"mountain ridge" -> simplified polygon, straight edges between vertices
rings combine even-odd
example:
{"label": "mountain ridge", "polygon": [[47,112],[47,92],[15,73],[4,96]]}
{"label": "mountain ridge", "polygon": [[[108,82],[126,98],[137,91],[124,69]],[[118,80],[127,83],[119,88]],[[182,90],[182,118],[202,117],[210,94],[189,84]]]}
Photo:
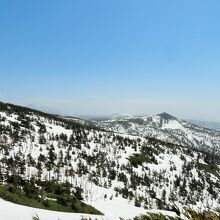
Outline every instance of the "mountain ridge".
{"label": "mountain ridge", "polygon": [[[110,131],[101,128],[96,124],[92,126],[76,121],[22,107],[4,103],[0,103],[0,135],[1,139],[0,150],[0,184],[14,184],[14,180],[19,179],[27,184],[33,184],[38,191],[45,184],[68,183],[74,196],[80,190],[83,202],[94,207],[106,215],[114,215],[116,219],[122,218],[129,219],[149,210],[159,210],[174,211],[177,206],[182,211],[184,207],[191,207],[197,210],[213,210],[219,207],[220,195],[220,160],[218,155],[207,152],[201,148],[195,149],[189,146],[184,146],[171,142],[160,140],[153,137],[136,136],[128,134],[120,134],[116,131]],[[150,119],[146,117],[140,120],[140,123],[145,121],[160,125],[160,115]],[[19,185],[19,190],[25,190],[24,185]],[[61,202],[68,203],[63,196]],[[37,199],[42,199],[36,194]]]}
{"label": "mountain ridge", "polygon": [[214,130],[199,126],[185,120],[179,119],[165,112],[159,114],[151,116],[145,116],[130,118],[114,118],[103,121],[96,121],[95,124],[100,127],[109,130],[124,134],[129,134],[136,135],[144,137],[152,137],[156,138],[160,140],[171,142],[177,144],[191,147],[196,148],[202,148],[203,150],[214,151],[220,151],[220,132]]}

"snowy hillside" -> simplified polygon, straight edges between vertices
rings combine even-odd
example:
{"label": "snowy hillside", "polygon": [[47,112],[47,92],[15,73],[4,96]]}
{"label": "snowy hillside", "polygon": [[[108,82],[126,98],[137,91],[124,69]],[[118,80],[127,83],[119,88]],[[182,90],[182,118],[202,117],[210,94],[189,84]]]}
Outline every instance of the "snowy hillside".
{"label": "snowy hillside", "polygon": [[180,145],[204,150],[213,152],[220,151],[220,132],[206,128],[198,126],[187,121],[181,120],[177,118],[166,113],[162,113],[154,116],[120,117],[118,117],[102,121],[96,121],[95,124],[100,127],[105,129],[123,134],[128,134],[135,135],[143,137],[150,137],[173,143]]}
{"label": "snowy hillside", "polygon": [[14,204],[0,199],[0,219],[3,220],[33,220],[31,219],[35,216],[39,216],[40,220],[59,220],[57,219],[64,220],[72,220],[70,219],[79,220],[83,219],[100,220],[111,220],[111,218],[95,215],[82,214],[74,213],[70,213],[56,212],[45,210],[33,208],[23,206]]}
{"label": "snowy hillside", "polygon": [[[52,185],[62,187],[58,184],[65,183],[65,187],[70,186],[69,192],[71,196],[71,207],[72,211],[76,210],[75,201],[82,200],[82,209],[86,204],[94,207],[110,219],[119,217],[132,218],[149,210],[163,210],[172,211],[176,205],[180,210],[184,207],[190,207],[196,210],[213,209],[219,207],[220,199],[220,160],[218,155],[203,151],[189,147],[178,145],[171,138],[169,143],[153,138],[147,138],[138,131],[135,135],[117,133],[133,133],[125,131],[121,132],[121,125],[115,132],[104,131],[90,125],[80,123],[18,106],[0,103],[0,184],[15,185],[18,192],[33,198],[31,192],[26,189],[30,184],[34,189],[34,198],[48,205],[51,200],[63,205],[68,205],[70,200],[68,195],[59,193],[54,196],[48,190],[48,186]],[[130,129],[130,123],[133,123],[134,127],[142,121],[160,126],[162,136],[168,133],[169,129],[175,129],[177,134],[180,130],[191,129],[190,124],[162,115],[150,118],[130,119],[125,121],[129,126],[123,128]],[[41,192],[43,188],[46,193],[39,196],[36,192]],[[14,188],[8,187],[9,193],[14,193]],[[195,132],[202,132],[202,128],[196,127]],[[89,212],[96,212],[92,208],[88,208]],[[60,220],[65,220],[65,216]]]}
{"label": "snowy hillside", "polygon": [[[107,214],[104,216],[95,215],[79,213],[68,213],[51,211],[34,208],[19,205],[5,201],[1,199],[0,200],[0,215],[1,219],[6,220],[32,220],[32,218],[37,216],[42,220],[83,220],[81,219],[88,220],[115,220],[120,219],[116,216],[118,215]],[[141,208],[136,208],[136,213],[133,208],[133,212],[131,211],[129,206],[125,207],[121,207],[119,206],[121,205],[116,203],[118,207],[118,210],[123,208],[124,216],[124,217],[129,216],[128,218],[131,218],[133,216],[138,216],[142,214],[146,214],[146,210],[140,209]],[[161,213],[165,215],[173,217],[178,216],[173,212],[166,211],[160,210],[150,210],[149,213]],[[108,205],[104,208],[109,212],[113,208],[107,204]],[[103,204],[102,206],[103,208],[106,204]],[[9,211],[13,209],[13,212]]]}

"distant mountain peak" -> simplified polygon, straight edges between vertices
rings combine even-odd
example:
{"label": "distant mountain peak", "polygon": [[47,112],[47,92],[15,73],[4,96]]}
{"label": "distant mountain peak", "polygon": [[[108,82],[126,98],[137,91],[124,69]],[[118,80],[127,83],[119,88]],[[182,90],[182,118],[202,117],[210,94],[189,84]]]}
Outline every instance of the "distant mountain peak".
{"label": "distant mountain peak", "polygon": [[165,112],[163,112],[159,114],[156,115],[159,116],[164,119],[167,120],[176,120],[177,118]]}
{"label": "distant mountain peak", "polygon": [[213,151],[213,150],[220,152],[220,136],[219,132],[195,125],[187,121],[180,119],[165,112],[156,115],[144,117],[144,116],[139,117],[131,119],[125,117],[123,120],[119,120],[99,121],[96,125],[107,130],[114,131],[121,134],[125,134],[138,136],[155,138],[164,141],[177,144],[183,146],[191,147],[199,149]]}

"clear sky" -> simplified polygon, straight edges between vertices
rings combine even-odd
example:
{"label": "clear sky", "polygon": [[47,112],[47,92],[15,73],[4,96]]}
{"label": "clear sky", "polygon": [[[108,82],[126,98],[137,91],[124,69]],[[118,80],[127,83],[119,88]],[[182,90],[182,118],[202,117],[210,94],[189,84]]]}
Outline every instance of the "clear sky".
{"label": "clear sky", "polygon": [[0,0],[0,100],[25,105],[34,105],[40,107],[45,107],[64,114],[77,114],[102,115],[114,113],[141,113],[152,114],[165,111],[180,117],[220,121],[220,0],[214,0],[108,0]]}

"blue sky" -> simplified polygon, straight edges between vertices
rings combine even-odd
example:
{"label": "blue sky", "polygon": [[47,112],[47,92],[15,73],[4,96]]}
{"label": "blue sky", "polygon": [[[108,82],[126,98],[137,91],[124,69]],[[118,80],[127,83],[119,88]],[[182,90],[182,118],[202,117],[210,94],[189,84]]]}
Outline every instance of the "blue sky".
{"label": "blue sky", "polygon": [[153,114],[165,111],[183,118],[191,118],[220,121],[220,30],[219,26],[220,18],[220,0],[186,0],[182,1],[170,0],[78,0],[58,0],[0,0],[0,100],[25,105],[33,105],[50,109],[65,114],[87,114],[92,115],[118,113],[140,113]]}

